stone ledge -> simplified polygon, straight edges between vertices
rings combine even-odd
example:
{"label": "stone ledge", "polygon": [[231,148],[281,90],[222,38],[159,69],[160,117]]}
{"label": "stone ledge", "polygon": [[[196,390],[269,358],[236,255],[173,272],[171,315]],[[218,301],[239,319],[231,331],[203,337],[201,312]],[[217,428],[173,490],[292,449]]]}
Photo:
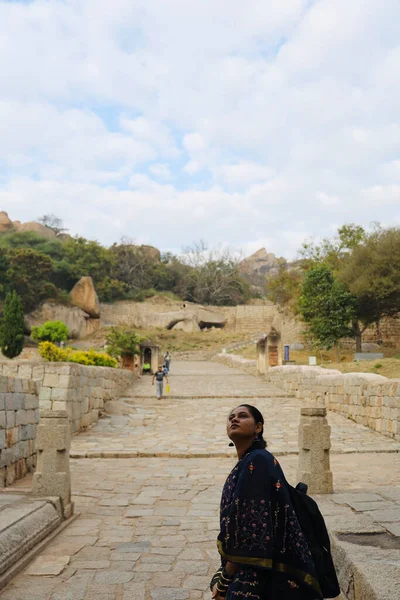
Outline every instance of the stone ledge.
{"label": "stone ledge", "polygon": [[62,521],[60,505],[58,499],[44,499],[32,500],[28,499],[18,502],[12,505],[7,505],[0,509],[0,590],[8,581],[7,572],[33,548],[59,526]]}
{"label": "stone ledge", "polygon": [[[342,494],[335,494],[328,496],[319,496],[315,497],[325,518],[331,539],[332,553],[341,588],[347,600],[398,600],[400,596],[400,538],[389,534],[382,524],[375,521],[365,512],[354,512],[348,502],[347,496],[351,496],[351,490]],[[388,540],[390,544],[371,543],[370,538],[378,538],[382,537]]]}

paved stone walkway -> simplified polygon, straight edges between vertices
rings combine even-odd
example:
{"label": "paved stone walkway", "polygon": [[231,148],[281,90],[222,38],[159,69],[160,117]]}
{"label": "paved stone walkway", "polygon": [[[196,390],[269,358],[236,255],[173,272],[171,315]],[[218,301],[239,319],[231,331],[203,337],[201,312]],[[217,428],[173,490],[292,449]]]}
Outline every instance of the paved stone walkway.
{"label": "paved stone walkway", "polygon": [[[229,457],[191,458],[193,451],[211,452],[216,443],[225,454],[227,445],[224,435],[224,420],[238,389],[248,397],[259,393],[264,399],[252,401],[262,409],[268,421],[267,435],[273,448],[284,450],[295,432],[299,409],[297,401],[279,397],[278,391],[266,389],[262,381],[245,375],[237,375],[225,366],[190,363],[184,374],[178,375],[178,364],[171,376],[172,392],[188,395],[203,387],[202,380],[212,375],[214,389],[224,389],[228,397],[213,401],[209,399],[165,401],[162,405],[149,398],[150,382],[144,378],[136,385],[137,397],[130,391],[128,400],[134,402],[134,411],[127,421],[102,422],[90,432],[74,438],[74,450],[94,442],[100,449],[118,443],[124,448],[133,441],[140,450],[162,448],[167,454],[178,449],[185,458],[164,457],[73,459],[71,463],[75,507],[80,516],[44,550],[42,554],[0,594],[1,600],[142,600],[164,600],[209,599],[208,582],[218,563],[215,541],[218,527],[218,507],[222,484],[235,460],[231,449]],[[336,491],[342,494],[324,498],[325,504],[336,501],[347,506],[350,515],[358,511],[370,515],[375,512],[375,520],[385,528],[387,523],[394,524],[400,493],[400,455],[386,438],[331,415],[336,447],[340,451],[340,438],[347,450],[365,442],[367,448],[384,448],[383,452],[334,454],[331,461]],[[279,458],[289,480],[294,481],[298,456],[286,455]],[[394,513],[378,514],[380,500]],[[376,493],[374,498],[362,498],[363,489]],[[201,368],[203,375],[186,374],[189,369]],[[19,485],[27,487],[27,479]],[[283,408],[285,416],[278,416]]]}
{"label": "paved stone walkway", "polygon": [[[233,370],[217,363],[205,362],[173,363],[170,378],[172,396],[158,402],[149,376],[143,376],[125,395],[124,406],[114,407],[127,414],[110,416],[102,420],[92,430],[73,438],[72,456],[77,458],[94,457],[165,456],[178,457],[190,455],[198,457],[223,456],[233,454],[228,448],[225,427],[225,420],[229,410],[241,402],[255,404],[263,413],[265,420],[265,435],[271,451],[278,455],[298,453],[298,430],[301,402],[262,380]],[[400,443],[353,422],[338,414],[330,413],[329,422],[332,428],[332,453],[360,452],[400,452]]]}

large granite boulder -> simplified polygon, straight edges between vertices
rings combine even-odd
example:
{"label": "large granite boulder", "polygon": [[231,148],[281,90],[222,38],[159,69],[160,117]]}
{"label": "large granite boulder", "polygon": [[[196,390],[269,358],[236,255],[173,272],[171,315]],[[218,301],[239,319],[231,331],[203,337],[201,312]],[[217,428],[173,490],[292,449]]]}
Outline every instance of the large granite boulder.
{"label": "large granite boulder", "polygon": [[44,302],[41,306],[31,313],[25,316],[25,326],[27,331],[30,332],[33,326],[39,326],[48,321],[52,321],[59,320],[65,323],[69,331],[69,337],[74,339],[83,338],[97,330],[100,324],[100,319],[91,319],[88,314],[78,307],[70,307],[52,302]]}
{"label": "large granite boulder", "polygon": [[9,218],[7,212],[1,210],[0,215],[0,233],[5,233],[11,231],[13,228],[13,224],[12,222]]}
{"label": "large granite boulder", "polygon": [[214,327],[219,328],[223,328],[227,321],[223,314],[207,308],[201,307],[197,309],[195,317],[198,324],[201,329],[206,328]]}
{"label": "large granite boulder", "polygon": [[183,331],[189,333],[199,332],[200,328],[195,318],[193,317],[191,318],[187,318],[183,320],[176,323],[172,328],[174,330],[178,330]]}
{"label": "large granite boulder", "polygon": [[51,239],[57,237],[54,231],[48,227],[39,223],[33,222],[29,222],[20,224],[19,222],[14,222],[14,226],[17,232],[21,233],[24,232],[33,232],[39,235],[39,236]]}
{"label": "large granite boulder", "polygon": [[278,272],[279,265],[286,262],[285,259],[276,257],[273,253],[268,253],[265,248],[261,248],[250,256],[239,263],[239,272],[246,274],[259,274],[257,275],[273,274]]}
{"label": "large granite boulder", "polygon": [[70,297],[73,304],[81,309],[91,317],[96,318],[100,318],[100,306],[97,294],[91,277],[86,276],[81,278],[74,286],[70,293]]}

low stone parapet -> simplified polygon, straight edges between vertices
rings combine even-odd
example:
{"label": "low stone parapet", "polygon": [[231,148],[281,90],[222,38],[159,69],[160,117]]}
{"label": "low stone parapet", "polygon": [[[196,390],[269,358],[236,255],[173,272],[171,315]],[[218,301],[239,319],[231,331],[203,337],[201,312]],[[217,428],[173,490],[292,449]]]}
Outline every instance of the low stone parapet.
{"label": "low stone parapet", "polygon": [[257,362],[258,361],[244,358],[238,355],[226,353],[221,353],[216,356],[215,360],[230,367],[237,368],[246,373],[253,375],[257,375]]}
{"label": "low stone parapet", "polygon": [[320,406],[339,413],[354,421],[394,439],[400,439],[400,380],[391,380],[379,375],[364,373],[352,373],[344,374],[339,371],[307,366],[283,366],[270,369],[266,374],[267,381],[293,394],[299,399],[303,399],[315,406]]}
{"label": "low stone parapet", "polygon": [[15,481],[34,469],[36,462],[35,440],[39,418],[39,384],[32,380],[26,380],[0,375],[0,488],[12,485]]}
{"label": "low stone parapet", "polygon": [[104,411],[106,402],[120,396],[133,381],[135,377],[131,371],[106,367],[95,367],[69,363],[31,363],[15,361],[0,363],[0,375],[34,380],[40,383],[39,400],[40,409],[49,410],[64,410],[68,412],[71,429],[71,433],[76,433],[92,425],[97,422],[102,411]]}

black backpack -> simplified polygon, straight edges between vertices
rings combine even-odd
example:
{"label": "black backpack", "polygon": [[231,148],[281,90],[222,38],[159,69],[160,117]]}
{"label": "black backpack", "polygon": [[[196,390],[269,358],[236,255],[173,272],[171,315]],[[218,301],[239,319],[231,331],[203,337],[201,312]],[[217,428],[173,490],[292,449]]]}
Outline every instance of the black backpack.
{"label": "black backpack", "polygon": [[299,483],[295,488],[289,486],[294,509],[308,544],[314,563],[323,598],[336,598],[340,593],[340,588],[332,558],[330,541],[325,522],[316,502],[307,494],[307,485],[303,483]]}

